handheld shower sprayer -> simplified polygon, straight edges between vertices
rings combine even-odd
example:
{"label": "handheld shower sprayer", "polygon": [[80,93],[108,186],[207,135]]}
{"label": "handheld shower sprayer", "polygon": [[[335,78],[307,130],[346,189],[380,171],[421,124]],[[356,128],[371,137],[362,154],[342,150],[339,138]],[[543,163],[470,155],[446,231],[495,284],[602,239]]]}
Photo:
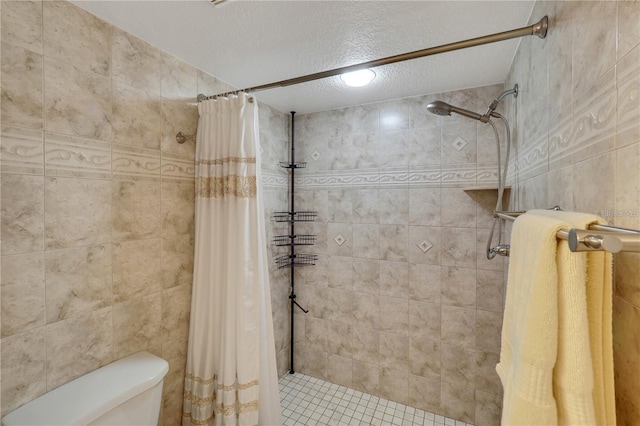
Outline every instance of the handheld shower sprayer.
{"label": "handheld shower sprayer", "polygon": [[[511,143],[510,138],[510,128],[507,119],[495,111],[500,103],[507,95],[513,95],[517,99],[518,91],[518,86],[516,83],[513,88],[502,92],[497,98],[492,101],[484,115],[479,114],[465,109],[456,107],[441,101],[435,101],[427,105],[427,110],[432,113],[441,116],[449,116],[454,113],[492,125],[496,139],[498,172],[498,193],[495,211],[502,211],[502,202],[506,180],[507,171]],[[486,250],[486,255],[488,259],[493,259],[496,255],[509,256],[509,244],[501,244],[502,226],[501,218],[496,218],[492,227],[488,240]],[[499,135],[495,125],[491,119],[492,117],[500,119],[505,124],[506,140],[506,154],[503,168],[501,164],[500,141]],[[498,244],[492,247],[493,237],[496,225],[498,225]]]}

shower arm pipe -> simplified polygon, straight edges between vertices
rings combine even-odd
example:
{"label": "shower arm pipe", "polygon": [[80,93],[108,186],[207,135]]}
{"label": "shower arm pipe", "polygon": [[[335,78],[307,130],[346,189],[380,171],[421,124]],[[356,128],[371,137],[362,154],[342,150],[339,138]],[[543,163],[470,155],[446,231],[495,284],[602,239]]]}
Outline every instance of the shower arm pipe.
{"label": "shower arm pipe", "polygon": [[238,90],[230,91],[209,96],[199,94],[197,99],[200,101],[242,92],[255,92],[269,89],[294,85],[335,76],[350,72],[404,61],[477,46],[527,36],[531,36],[535,35],[542,39],[546,38],[548,27],[548,17],[544,16],[540,21],[530,26],[461,41],[415,51],[352,65],[342,67],[298,77]]}

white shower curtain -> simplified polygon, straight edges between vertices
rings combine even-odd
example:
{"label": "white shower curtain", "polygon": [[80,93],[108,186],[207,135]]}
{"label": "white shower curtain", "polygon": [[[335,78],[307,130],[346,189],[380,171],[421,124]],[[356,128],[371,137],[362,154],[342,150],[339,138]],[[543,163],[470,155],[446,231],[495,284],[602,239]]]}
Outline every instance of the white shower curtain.
{"label": "white shower curtain", "polygon": [[251,425],[282,426],[277,377],[265,235],[259,151],[257,101],[242,92],[239,96],[203,101],[198,105],[199,115],[196,155],[196,227],[193,292],[184,394],[183,425]]}

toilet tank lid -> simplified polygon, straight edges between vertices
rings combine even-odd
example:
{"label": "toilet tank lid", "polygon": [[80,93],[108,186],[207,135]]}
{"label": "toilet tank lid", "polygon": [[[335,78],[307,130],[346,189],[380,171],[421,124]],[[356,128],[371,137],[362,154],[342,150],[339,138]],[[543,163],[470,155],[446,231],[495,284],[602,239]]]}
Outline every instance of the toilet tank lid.
{"label": "toilet tank lid", "polygon": [[35,425],[74,425],[87,424],[126,401],[159,383],[164,377],[168,371],[168,364],[165,360],[147,352],[139,352],[93,371],[69,382],[43,395],[15,410],[2,419],[2,426]]}

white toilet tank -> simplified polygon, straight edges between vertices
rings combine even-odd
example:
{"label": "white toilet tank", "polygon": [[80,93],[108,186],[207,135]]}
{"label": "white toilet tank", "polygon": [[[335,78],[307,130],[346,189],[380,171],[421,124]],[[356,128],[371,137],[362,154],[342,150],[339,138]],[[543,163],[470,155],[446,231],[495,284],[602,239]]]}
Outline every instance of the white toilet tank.
{"label": "white toilet tank", "polygon": [[86,374],[51,391],[13,411],[2,419],[2,426],[32,426],[109,425],[113,426],[136,425],[157,425],[161,401],[163,380],[168,370],[168,362],[147,352],[139,352]]}

